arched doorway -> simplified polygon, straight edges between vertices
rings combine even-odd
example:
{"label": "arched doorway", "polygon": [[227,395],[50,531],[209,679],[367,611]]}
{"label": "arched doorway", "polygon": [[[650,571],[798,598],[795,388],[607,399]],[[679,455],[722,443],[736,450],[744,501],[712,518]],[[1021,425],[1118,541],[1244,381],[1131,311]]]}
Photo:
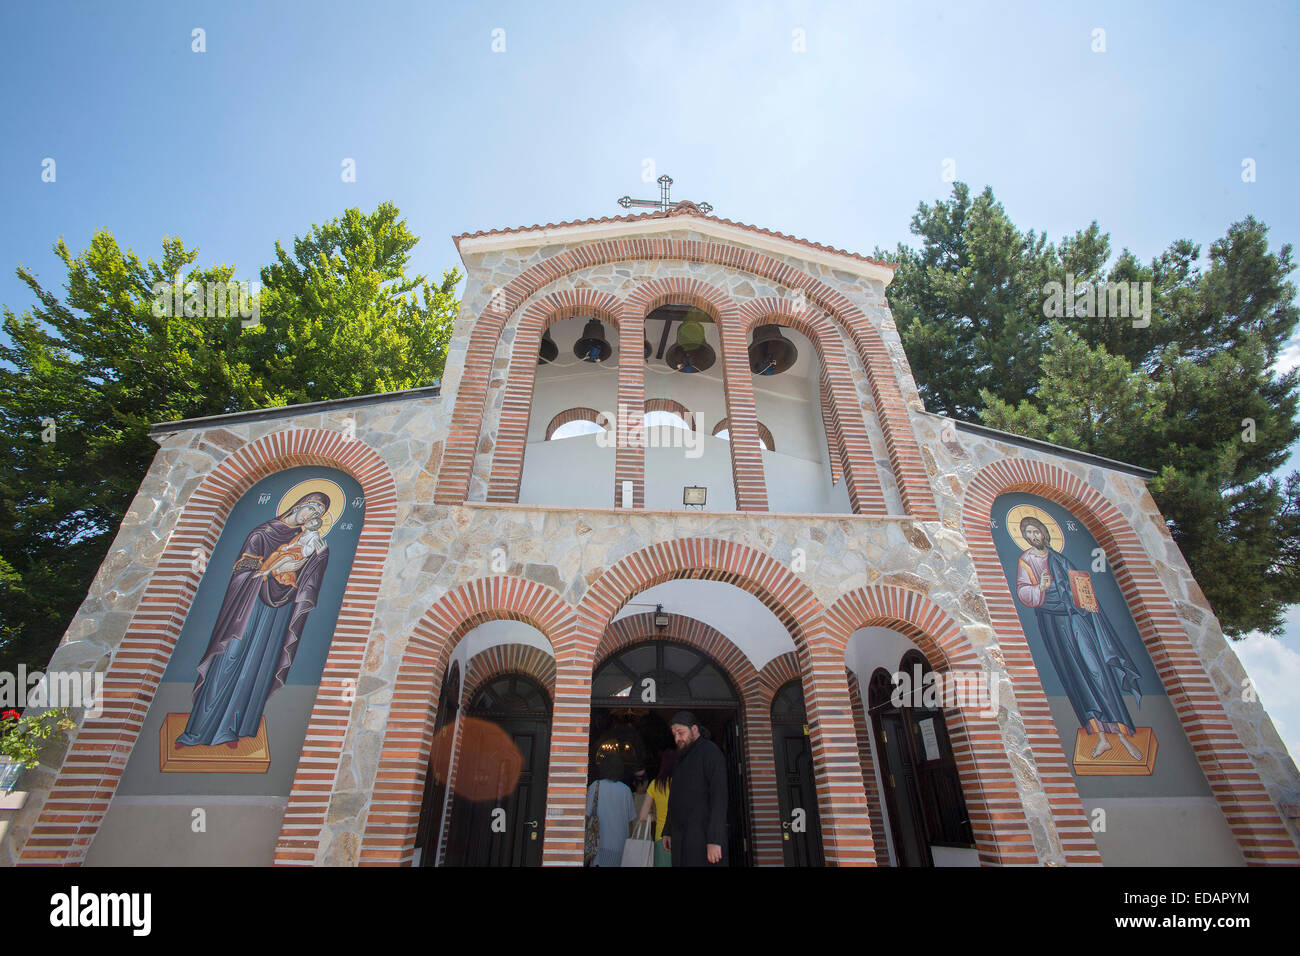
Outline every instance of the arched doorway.
{"label": "arched doorway", "polygon": [[812,757],[802,685],[799,680],[786,682],[773,697],[771,708],[772,733],[782,824],[782,845],[785,866],[823,866],[824,860]]}
{"label": "arched doorway", "polygon": [[446,785],[448,780],[454,733],[454,723],[459,706],[460,688],[459,662],[453,662],[444,679],[439,696],[439,704],[434,726],[434,743],[427,775],[415,847],[414,866],[432,866],[436,864],[443,831],[447,801]]}
{"label": "arched doorway", "polygon": [[510,671],[483,683],[464,710],[456,788],[453,796],[447,854],[447,865],[490,866],[537,866],[541,864],[551,721],[550,701],[547,692],[534,678]]}
{"label": "arched doorway", "polygon": [[637,770],[644,770],[648,780],[657,773],[659,755],[674,746],[669,723],[675,711],[689,708],[698,719],[702,735],[709,737],[723,751],[728,771],[728,858],[731,866],[751,866],[749,786],[744,750],[743,710],[740,697],[724,669],[708,655],[685,644],[663,639],[637,643],[616,652],[599,665],[593,675],[589,772],[593,780],[600,757],[614,748],[623,756],[628,785]]}
{"label": "arched doorway", "polygon": [[[899,663],[898,674],[907,676],[906,682],[897,684],[893,676],[883,668],[875,669],[869,683],[869,710],[896,857],[900,866],[934,866],[943,850],[973,850],[975,843],[942,708],[928,705],[931,701],[924,689],[933,670],[920,651],[908,651]],[[904,688],[911,688],[911,693],[897,693]]]}

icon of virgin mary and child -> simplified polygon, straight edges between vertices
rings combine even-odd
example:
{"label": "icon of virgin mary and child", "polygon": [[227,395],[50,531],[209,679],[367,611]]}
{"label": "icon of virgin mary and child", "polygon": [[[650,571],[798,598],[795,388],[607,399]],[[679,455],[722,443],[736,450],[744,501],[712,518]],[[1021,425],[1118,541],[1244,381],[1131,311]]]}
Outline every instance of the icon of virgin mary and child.
{"label": "icon of virgin mary and child", "polygon": [[333,482],[318,479],[296,486],[281,502],[277,516],[256,526],[245,538],[198,670],[192,709],[185,730],[175,741],[182,746],[237,744],[240,738],[257,736],[268,697],[284,685],[298,649],[304,626],[317,603],[330,554],[324,538],[343,505],[343,492]]}
{"label": "icon of virgin mary and child", "polygon": [[1098,602],[1088,572],[1077,569],[1059,550],[1065,544],[1058,525],[1043,510],[1026,505],[1011,509],[1006,522],[1007,530],[1023,549],[1018,561],[1015,594],[1021,604],[1033,611],[1042,640],[1080,724],[1096,742],[1089,756],[1095,759],[1113,748],[1105,734],[1113,734],[1134,761],[1144,759],[1133,738],[1137,731],[1122,695],[1127,691],[1141,707],[1140,673]]}

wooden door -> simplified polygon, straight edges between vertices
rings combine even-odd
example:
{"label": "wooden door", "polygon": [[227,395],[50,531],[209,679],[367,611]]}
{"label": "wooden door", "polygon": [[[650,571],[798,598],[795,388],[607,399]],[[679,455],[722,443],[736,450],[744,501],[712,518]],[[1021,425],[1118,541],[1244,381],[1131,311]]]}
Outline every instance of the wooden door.
{"label": "wooden door", "polygon": [[[505,674],[478,691],[465,716],[497,725],[504,733],[514,751],[504,748],[461,753],[452,812],[447,860],[452,865],[483,866],[540,866],[542,857],[550,730],[549,702],[546,693],[535,681],[523,675]],[[470,799],[466,794],[496,794],[480,800]],[[520,768],[511,786],[515,768]]]}
{"label": "wooden door", "polygon": [[[895,704],[893,678],[882,668],[871,675],[869,705],[877,752],[882,758],[880,769],[895,848],[901,866],[933,866],[933,846],[973,848],[974,840],[942,708],[919,706],[923,696],[917,692],[900,707]],[[911,675],[913,687],[919,688],[922,676],[930,671],[929,664],[919,652],[909,651],[900,662],[899,672]]]}
{"label": "wooden door", "polygon": [[778,798],[782,820],[782,842],[785,866],[823,866],[824,858],[810,740],[808,736],[802,687],[800,681],[790,681],[773,698],[772,713],[772,730],[778,789]]}

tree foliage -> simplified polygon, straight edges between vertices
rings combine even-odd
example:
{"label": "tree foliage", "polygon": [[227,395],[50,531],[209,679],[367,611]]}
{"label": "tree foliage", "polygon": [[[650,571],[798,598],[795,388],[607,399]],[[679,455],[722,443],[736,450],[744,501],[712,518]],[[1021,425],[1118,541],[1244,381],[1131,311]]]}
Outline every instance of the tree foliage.
{"label": "tree foliage", "polygon": [[276,242],[275,262],[263,270],[257,324],[240,315],[233,300],[216,309],[157,308],[157,290],[230,282],[236,276],[234,266],[197,266],[198,252],[172,236],[163,238],[160,258],[142,260],[103,229],[75,256],[62,239],[53,247],[67,274],[62,291],[46,289],[33,271],[21,266],[16,270],[35,300],[22,314],[3,308],[4,339],[0,341],[0,424],[9,440],[0,458],[0,669],[44,666],[83,598],[158,448],[146,432],[151,423],[427,385],[439,379],[456,310],[457,270],[446,272],[440,285],[407,273],[411,249],[418,243],[391,203],[367,215],[355,209],[295,240],[291,256]]}
{"label": "tree foliage", "polygon": [[[948,201],[920,205],[911,227],[923,245],[877,254],[900,264],[889,295],[920,390],[931,410],[1032,437],[1150,468],[1158,474],[1148,485],[1176,540],[1227,633],[1280,632],[1284,608],[1300,601],[1300,474],[1276,477],[1300,431],[1296,413],[1300,371],[1277,372],[1277,359],[1298,322],[1290,244],[1271,252],[1265,225],[1248,216],[1211,245],[1204,266],[1196,243],[1180,239],[1145,266],[1126,249],[1112,260],[1110,240],[1095,223],[1054,245],[1015,228],[989,188],[974,199],[960,182]],[[1101,283],[1150,283],[1150,316],[1080,314],[1050,317],[1048,282],[1065,283],[1068,276],[1077,290],[1102,289]]]}

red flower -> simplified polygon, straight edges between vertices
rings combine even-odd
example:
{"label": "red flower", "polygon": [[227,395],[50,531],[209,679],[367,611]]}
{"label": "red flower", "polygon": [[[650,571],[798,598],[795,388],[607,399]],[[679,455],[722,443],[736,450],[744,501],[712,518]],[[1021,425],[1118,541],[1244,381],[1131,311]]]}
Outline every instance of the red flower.
{"label": "red flower", "polygon": [[21,714],[15,709],[10,709],[1,714],[0,715],[0,719],[19,719]]}

